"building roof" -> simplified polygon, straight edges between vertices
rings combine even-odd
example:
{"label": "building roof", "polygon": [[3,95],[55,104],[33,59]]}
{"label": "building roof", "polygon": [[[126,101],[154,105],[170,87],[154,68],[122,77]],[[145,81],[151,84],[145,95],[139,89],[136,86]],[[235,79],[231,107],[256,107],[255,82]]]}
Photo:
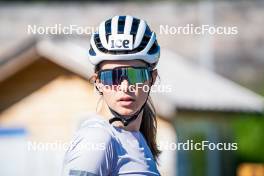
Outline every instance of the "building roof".
{"label": "building roof", "polygon": [[[172,90],[171,92],[162,92],[163,99],[166,99],[166,106],[173,106],[179,109],[208,110],[216,111],[249,112],[263,112],[264,104],[264,100],[261,96],[246,88],[211,71],[206,69],[189,63],[180,56],[175,53],[165,49],[162,49],[160,61],[157,67],[158,68],[160,77],[161,77],[160,84],[165,85],[170,85]],[[160,98],[159,95],[156,100]]]}
{"label": "building roof", "polygon": [[[170,50],[162,49],[160,61],[157,68],[160,76],[160,81],[158,78],[155,85],[160,87],[157,90],[170,90],[166,92],[152,92],[151,95],[156,105],[157,112],[164,117],[169,117],[173,115],[177,109],[200,111],[240,112],[259,113],[263,113],[264,109],[264,102],[263,97],[217,74],[205,69],[192,65],[186,61],[180,56]],[[0,57],[0,82],[7,78],[34,61],[39,58],[45,58],[83,77],[88,79],[93,72],[93,67],[89,62],[87,58],[87,48],[83,47],[88,45],[84,45],[70,40],[34,39],[29,42],[24,42],[20,47],[16,47],[13,51],[9,51],[9,55]]]}

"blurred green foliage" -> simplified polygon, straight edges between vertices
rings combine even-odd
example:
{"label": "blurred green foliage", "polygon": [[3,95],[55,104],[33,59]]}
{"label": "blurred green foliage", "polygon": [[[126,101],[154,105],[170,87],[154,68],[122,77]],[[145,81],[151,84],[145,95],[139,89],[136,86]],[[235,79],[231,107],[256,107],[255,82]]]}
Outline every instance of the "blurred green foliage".
{"label": "blurred green foliage", "polygon": [[[207,165],[206,160],[206,151],[204,150],[191,150],[190,153],[190,160],[192,161],[191,168],[192,174],[195,174],[195,176],[202,176],[206,175],[206,168],[205,166]],[[197,133],[197,134],[190,136],[190,139],[193,139],[194,143],[200,143],[205,140],[206,140],[206,137],[202,134]]]}
{"label": "blurred green foliage", "polygon": [[[264,163],[264,149],[263,151],[264,143],[264,114],[260,115],[239,115],[234,117],[232,121],[232,125],[234,132],[235,142],[239,143],[238,144],[238,149],[237,153],[239,161],[237,162],[259,162]],[[255,82],[247,83],[242,84],[242,85],[263,96],[264,96],[264,77],[260,76]]]}
{"label": "blurred green foliage", "polygon": [[237,153],[239,161],[240,162],[264,162],[264,149],[263,151],[264,143],[264,117],[260,115],[240,115],[239,118],[234,118],[232,125],[234,132],[234,139],[238,144],[238,149]]}

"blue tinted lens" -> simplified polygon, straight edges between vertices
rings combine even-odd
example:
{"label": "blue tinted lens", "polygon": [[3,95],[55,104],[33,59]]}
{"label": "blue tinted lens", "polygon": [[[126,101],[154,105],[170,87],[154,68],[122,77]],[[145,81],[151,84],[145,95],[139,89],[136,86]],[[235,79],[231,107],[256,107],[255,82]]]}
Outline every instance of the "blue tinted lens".
{"label": "blue tinted lens", "polygon": [[130,84],[143,83],[148,80],[150,79],[150,69],[146,67],[118,67],[118,68],[103,70],[102,69],[99,73],[99,78],[102,84],[107,85],[119,85],[120,83],[124,78],[128,80]]}
{"label": "blue tinted lens", "polygon": [[112,71],[108,70],[110,71],[102,71],[100,74],[100,78],[99,78],[102,84],[107,85],[113,85]]}

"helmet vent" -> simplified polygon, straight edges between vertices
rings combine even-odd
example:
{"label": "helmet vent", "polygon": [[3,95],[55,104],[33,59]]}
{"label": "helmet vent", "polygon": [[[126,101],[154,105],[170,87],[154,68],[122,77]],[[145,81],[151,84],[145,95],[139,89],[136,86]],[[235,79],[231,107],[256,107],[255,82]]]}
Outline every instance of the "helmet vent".
{"label": "helmet vent", "polygon": [[131,35],[133,35],[133,44],[135,41],[135,36],[136,36],[140,21],[139,19],[135,18],[133,18],[131,31],[130,32]]}
{"label": "helmet vent", "polygon": [[153,54],[157,53],[158,49],[158,45],[157,41],[155,41],[152,46],[148,52],[148,54]]}
{"label": "helmet vent", "polygon": [[106,21],[105,24],[105,32],[107,43],[108,41],[109,36],[111,33],[111,19],[110,19]]}
{"label": "helmet vent", "polygon": [[118,23],[118,34],[123,34],[124,32],[125,22],[126,16],[119,16]]}

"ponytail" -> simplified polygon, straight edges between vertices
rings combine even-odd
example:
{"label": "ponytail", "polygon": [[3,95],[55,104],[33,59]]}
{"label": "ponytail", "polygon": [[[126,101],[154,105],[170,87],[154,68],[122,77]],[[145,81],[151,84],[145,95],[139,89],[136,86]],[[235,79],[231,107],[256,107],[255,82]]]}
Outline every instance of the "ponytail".
{"label": "ponytail", "polygon": [[157,126],[156,112],[154,106],[150,97],[148,97],[148,100],[143,110],[144,111],[143,114],[140,128],[140,132],[142,133],[145,138],[148,145],[153,155],[156,162],[159,155],[161,152],[158,148],[158,146],[156,142]]}

